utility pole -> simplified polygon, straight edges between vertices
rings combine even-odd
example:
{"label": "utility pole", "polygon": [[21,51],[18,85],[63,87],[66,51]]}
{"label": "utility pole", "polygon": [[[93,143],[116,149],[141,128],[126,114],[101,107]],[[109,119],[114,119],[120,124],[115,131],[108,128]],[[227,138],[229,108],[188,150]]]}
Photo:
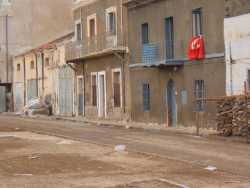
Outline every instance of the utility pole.
{"label": "utility pole", "polygon": [[9,36],[8,31],[9,33],[8,29],[9,31],[8,27],[9,23],[8,25],[8,16],[9,18],[8,13],[5,17],[6,35],[6,81],[8,84],[9,80]]}

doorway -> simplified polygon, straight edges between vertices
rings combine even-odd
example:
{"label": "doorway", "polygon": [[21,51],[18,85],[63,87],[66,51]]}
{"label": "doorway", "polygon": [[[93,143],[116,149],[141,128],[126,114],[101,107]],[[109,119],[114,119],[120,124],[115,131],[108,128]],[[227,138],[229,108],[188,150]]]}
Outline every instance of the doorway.
{"label": "doorway", "polygon": [[107,116],[106,105],[106,77],[105,72],[99,72],[98,75],[98,117],[101,118],[102,118]]}
{"label": "doorway", "polygon": [[84,116],[84,81],[83,76],[78,76],[77,79],[77,89],[78,93],[77,91],[78,95],[77,97],[78,101],[78,115],[80,116]]}
{"label": "doorway", "polygon": [[172,79],[170,80],[169,81],[167,85],[167,93],[166,91],[167,95],[166,97],[167,99],[167,108],[168,122],[168,126],[171,127],[177,127],[177,110],[175,90],[175,84],[173,80]]}

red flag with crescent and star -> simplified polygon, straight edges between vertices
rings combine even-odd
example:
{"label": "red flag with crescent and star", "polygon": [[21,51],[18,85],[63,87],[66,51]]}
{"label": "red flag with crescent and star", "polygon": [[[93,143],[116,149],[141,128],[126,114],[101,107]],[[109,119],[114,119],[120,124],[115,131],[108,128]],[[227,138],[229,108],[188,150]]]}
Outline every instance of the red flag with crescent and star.
{"label": "red flag with crescent and star", "polygon": [[202,36],[196,36],[198,37],[193,37],[190,42],[189,45],[188,58],[190,61],[195,60],[201,60],[205,59],[205,46],[204,41]]}

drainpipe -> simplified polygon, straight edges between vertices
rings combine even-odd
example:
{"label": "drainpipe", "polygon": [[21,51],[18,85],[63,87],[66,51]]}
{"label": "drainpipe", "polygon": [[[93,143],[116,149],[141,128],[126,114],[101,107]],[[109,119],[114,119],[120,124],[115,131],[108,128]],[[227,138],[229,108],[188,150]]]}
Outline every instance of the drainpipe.
{"label": "drainpipe", "polygon": [[24,106],[26,106],[26,67],[25,54],[23,57],[23,61],[24,75],[23,74],[24,82]]}
{"label": "drainpipe", "polygon": [[8,17],[10,16],[6,15],[5,19],[6,18],[5,22],[6,20],[6,83],[9,83],[9,38],[8,33],[9,35],[8,27],[9,23],[8,25]]}
{"label": "drainpipe", "polygon": [[35,56],[36,66],[36,81],[37,93],[38,97],[39,95],[39,85],[38,87],[39,83],[38,72],[38,56],[36,52],[34,52]]}
{"label": "drainpipe", "polygon": [[86,84],[85,86],[86,82],[84,81],[86,80],[85,75],[85,64],[84,63],[82,64],[83,74],[82,72],[83,78],[83,97],[84,95],[83,100],[83,105],[84,103],[83,108],[84,110],[83,115],[84,117],[85,115],[86,109],[85,105],[86,107],[85,102],[85,98],[86,100],[85,95],[86,89],[85,91],[86,86],[85,88]]}
{"label": "drainpipe", "polygon": [[125,88],[126,90],[125,85],[126,84],[125,80],[126,76],[125,78],[125,64],[126,60],[125,57],[123,57],[120,55],[116,53],[114,53],[116,57],[120,60],[121,67],[122,81],[122,94],[123,100],[122,98],[123,113],[126,113],[126,107],[125,109],[126,101],[126,97],[125,97],[126,95]]}
{"label": "drainpipe", "polygon": [[232,96],[233,94],[233,62],[232,55],[231,42],[229,44],[229,49],[230,61],[229,59],[230,67],[230,90]]}
{"label": "drainpipe", "polygon": [[73,112],[72,116],[76,115],[75,109],[76,105],[75,107],[76,103],[76,79],[77,69],[73,67],[70,63],[71,62],[66,62],[66,66],[67,65],[72,69],[74,73],[74,77],[73,82],[74,82],[73,97]]}
{"label": "drainpipe", "polygon": [[43,95],[44,93],[45,88],[44,81],[44,76],[45,78],[44,73],[45,73],[44,68],[44,54],[42,51],[41,55],[42,59],[42,85]]}

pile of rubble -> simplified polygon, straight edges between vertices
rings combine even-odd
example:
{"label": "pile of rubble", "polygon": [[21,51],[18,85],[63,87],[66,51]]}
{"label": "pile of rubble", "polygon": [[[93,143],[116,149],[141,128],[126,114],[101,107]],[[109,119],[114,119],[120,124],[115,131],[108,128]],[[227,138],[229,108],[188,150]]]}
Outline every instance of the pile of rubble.
{"label": "pile of rubble", "polygon": [[231,97],[225,97],[218,100],[217,105],[217,127],[219,132],[225,136],[245,136],[250,137],[250,96],[235,96]]}

